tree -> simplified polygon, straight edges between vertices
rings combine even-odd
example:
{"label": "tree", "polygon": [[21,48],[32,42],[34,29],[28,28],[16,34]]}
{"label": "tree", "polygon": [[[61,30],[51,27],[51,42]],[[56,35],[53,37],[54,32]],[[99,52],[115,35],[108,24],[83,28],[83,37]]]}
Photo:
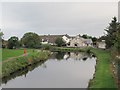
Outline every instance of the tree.
{"label": "tree", "polygon": [[81,36],[85,39],[92,39],[92,36],[86,35],[88,34],[84,34]]}
{"label": "tree", "polygon": [[3,32],[0,31],[0,49],[2,46],[2,40]]}
{"label": "tree", "polygon": [[85,39],[86,39],[89,37],[85,34],[81,36]]}
{"label": "tree", "polygon": [[2,40],[2,36],[4,35],[3,32],[0,31],[0,40]]}
{"label": "tree", "polygon": [[50,50],[52,48],[50,44],[42,44],[41,47],[43,50]]}
{"label": "tree", "polygon": [[115,34],[115,38],[114,47],[118,52],[120,55],[120,22],[117,29],[117,32]]}
{"label": "tree", "polygon": [[55,44],[56,43],[58,47],[60,47],[64,45],[65,45],[65,43],[62,38],[59,38],[59,37],[55,40]]}
{"label": "tree", "polygon": [[93,45],[96,45],[96,43],[98,39],[96,37],[92,37]]}
{"label": "tree", "polygon": [[10,49],[14,49],[18,47],[19,47],[19,43],[18,39],[19,41],[18,37],[14,36],[12,37],[8,40],[8,48]]}
{"label": "tree", "polygon": [[113,17],[113,19],[107,28],[107,29],[104,30],[107,32],[106,41],[106,47],[108,48],[112,48],[114,45],[116,38],[116,34],[118,27],[119,23],[117,22],[117,18],[115,17]]}
{"label": "tree", "polygon": [[97,38],[96,37],[92,37],[92,41],[95,42],[97,41]]}
{"label": "tree", "polygon": [[29,33],[25,33],[21,40],[22,45],[27,48],[40,48],[41,46],[41,40],[38,34],[31,32],[27,32]]}

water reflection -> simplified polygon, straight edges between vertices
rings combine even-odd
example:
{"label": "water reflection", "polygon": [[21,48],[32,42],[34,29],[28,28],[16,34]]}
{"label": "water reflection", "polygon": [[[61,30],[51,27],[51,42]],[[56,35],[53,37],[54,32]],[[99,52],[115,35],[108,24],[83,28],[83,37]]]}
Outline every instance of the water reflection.
{"label": "water reflection", "polygon": [[40,66],[44,68],[46,68],[46,64],[43,64],[46,62],[44,61],[40,62],[39,62],[30,66],[26,67],[24,70],[16,71],[16,72],[12,74],[8,77],[3,78],[2,81],[3,84],[7,84],[8,81],[14,79],[19,76],[23,76],[26,77],[28,72],[29,72]]}
{"label": "water reflection", "polygon": [[78,52],[56,52],[52,53],[52,54],[50,58],[51,59],[64,60],[69,60],[67,59],[71,58],[75,60],[81,60],[85,61],[89,58],[92,59],[90,58],[95,58],[95,56],[93,54],[81,52],[82,53]]}
{"label": "water reflection", "polygon": [[25,70],[19,71],[13,74],[9,77],[3,79],[2,84],[3,82],[2,86],[5,88],[87,88],[89,80],[93,78],[93,75],[95,71],[96,59],[97,58],[91,57],[94,55],[86,53],[72,52],[52,52],[52,53],[49,59],[43,62],[40,62],[31,66],[27,67]]}

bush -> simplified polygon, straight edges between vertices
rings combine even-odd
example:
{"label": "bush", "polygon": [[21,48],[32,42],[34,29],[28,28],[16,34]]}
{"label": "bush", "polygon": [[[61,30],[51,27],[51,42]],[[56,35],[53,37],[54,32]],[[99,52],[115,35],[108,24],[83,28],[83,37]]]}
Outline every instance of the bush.
{"label": "bush", "polygon": [[41,48],[42,46],[42,49],[46,50],[50,50],[51,49],[51,45],[47,44],[42,44]]}

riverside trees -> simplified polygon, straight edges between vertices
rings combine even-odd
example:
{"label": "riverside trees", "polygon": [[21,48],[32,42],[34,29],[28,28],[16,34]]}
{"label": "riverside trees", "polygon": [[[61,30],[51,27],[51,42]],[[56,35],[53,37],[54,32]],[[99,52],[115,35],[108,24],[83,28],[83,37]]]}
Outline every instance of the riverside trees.
{"label": "riverside trees", "polygon": [[14,49],[19,47],[19,41],[18,37],[15,36],[11,37],[8,41],[8,48],[10,49]]}
{"label": "riverside trees", "polygon": [[22,38],[21,41],[21,43],[24,47],[29,48],[40,48],[41,46],[41,40],[38,34],[31,32],[27,32],[29,33],[25,33]]}
{"label": "riverside trees", "polygon": [[107,33],[105,37],[106,41],[106,48],[111,49],[115,51],[120,54],[120,22],[118,22],[116,17],[113,17],[113,18],[111,22],[107,28],[107,29],[104,30],[107,32]]}

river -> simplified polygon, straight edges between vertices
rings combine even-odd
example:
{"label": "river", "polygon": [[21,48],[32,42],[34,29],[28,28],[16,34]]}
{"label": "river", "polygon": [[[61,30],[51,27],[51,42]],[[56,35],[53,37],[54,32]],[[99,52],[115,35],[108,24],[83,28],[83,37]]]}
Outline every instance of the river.
{"label": "river", "polygon": [[53,52],[49,59],[43,62],[41,62],[35,65],[31,66],[30,66],[26,69],[22,71],[17,72],[12,75],[8,78],[4,79],[2,82],[2,87],[5,88],[87,88],[89,83],[89,80],[93,78],[93,75],[95,71],[96,59],[96,57],[94,57],[90,54],[83,53],[79,52]]}

